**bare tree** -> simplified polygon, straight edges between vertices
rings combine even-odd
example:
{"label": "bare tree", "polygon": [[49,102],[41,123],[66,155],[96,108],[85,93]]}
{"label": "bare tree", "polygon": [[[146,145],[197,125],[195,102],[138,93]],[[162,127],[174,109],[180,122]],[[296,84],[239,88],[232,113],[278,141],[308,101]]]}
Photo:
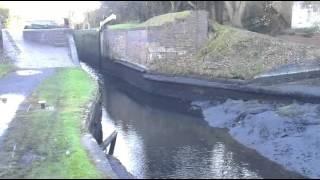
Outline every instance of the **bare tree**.
{"label": "bare tree", "polygon": [[246,6],[247,1],[224,1],[228,16],[231,23],[233,25],[237,27],[243,27],[242,20],[242,18],[244,14]]}

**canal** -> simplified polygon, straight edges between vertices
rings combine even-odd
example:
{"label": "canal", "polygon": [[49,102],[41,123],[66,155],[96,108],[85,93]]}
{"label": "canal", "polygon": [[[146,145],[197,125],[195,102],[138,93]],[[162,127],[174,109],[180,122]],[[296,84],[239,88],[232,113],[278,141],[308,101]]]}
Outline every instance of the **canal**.
{"label": "canal", "polygon": [[253,150],[245,147],[234,140],[228,133],[227,129],[213,128],[209,126],[202,116],[200,112],[191,108],[190,103],[164,97],[155,96],[129,85],[121,80],[106,74],[100,75],[97,72],[103,92],[103,117],[102,122],[104,138],[113,132],[113,130],[117,130],[118,134],[114,156],[119,159],[129,172],[138,178],[301,178],[301,176],[286,170],[279,165],[263,157]]}

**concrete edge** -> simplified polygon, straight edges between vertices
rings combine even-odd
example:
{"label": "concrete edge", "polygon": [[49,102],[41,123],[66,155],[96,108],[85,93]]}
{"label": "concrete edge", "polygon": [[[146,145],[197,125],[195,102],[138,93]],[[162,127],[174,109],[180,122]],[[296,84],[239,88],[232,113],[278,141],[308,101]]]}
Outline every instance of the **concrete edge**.
{"label": "concrete edge", "polygon": [[72,31],[72,29],[70,28],[60,27],[62,28],[55,28],[41,29],[23,29],[23,31],[35,32],[50,31],[62,31],[60,30],[68,31]]}
{"label": "concrete edge", "polygon": [[141,66],[139,66],[135,64],[125,61],[121,60],[115,60],[114,62],[128,67],[135,70],[140,72],[143,73],[147,73],[147,69]]}
{"label": "concrete edge", "polygon": [[69,34],[67,35],[68,41],[68,47],[70,54],[71,58],[73,62],[76,66],[80,66],[80,62],[78,57],[78,53],[76,47],[74,39],[74,35],[73,34]]}
{"label": "concrete edge", "polygon": [[5,36],[6,37],[8,41],[6,42],[11,43],[11,45],[14,49],[15,53],[13,54],[20,54],[21,52],[21,50],[18,46],[14,40],[12,36],[8,30],[9,29],[3,29],[2,34],[3,35],[2,38]]}
{"label": "concrete edge", "polygon": [[99,171],[103,173],[104,177],[109,177],[113,179],[119,179],[119,178],[113,170],[109,162],[109,161],[103,151],[101,150],[96,141],[91,134],[87,133],[86,133],[82,136],[81,141],[82,143],[85,147],[91,158]]}
{"label": "concrete edge", "polygon": [[118,159],[113,156],[109,155],[107,155],[107,157],[110,163],[111,163],[114,168],[112,168],[119,176],[120,177],[124,179],[135,179],[137,178],[130,173],[128,173],[126,169]]}
{"label": "concrete edge", "polygon": [[316,67],[314,70],[306,71],[302,71],[291,73],[281,74],[277,75],[261,76],[249,81],[249,83],[263,83],[267,84],[274,83],[289,82],[311,78],[316,78],[320,76],[320,69],[316,69]]}
{"label": "concrete edge", "polygon": [[185,77],[171,77],[163,75],[144,74],[143,76],[144,78],[152,81],[156,81],[168,83],[182,84],[201,87],[216,88],[222,89],[242,92],[247,93],[260,94],[273,96],[280,97],[285,97],[299,100],[309,102],[320,102],[320,96],[318,96],[301,92],[286,92],[278,90],[274,90],[266,87],[253,85],[248,85],[231,84],[232,82],[228,83],[224,83],[220,82],[210,81]]}
{"label": "concrete edge", "polygon": [[[192,78],[183,76],[173,76],[162,74],[155,74],[148,72],[148,70],[140,67],[138,68],[133,64],[129,62],[126,62],[115,60],[114,63],[121,65],[139,72],[141,73],[144,79],[152,81],[159,82],[175,84],[188,85],[197,87],[212,88],[226,90],[250,94],[257,94],[276,97],[283,97],[289,99],[294,99],[305,102],[317,103],[320,102],[320,96],[298,92],[284,92],[279,90],[275,90],[265,87],[252,84],[249,82],[239,82],[231,80],[230,81],[226,80],[208,80],[196,78]],[[311,74],[312,77],[318,75],[320,71],[316,71],[315,74]],[[295,76],[305,76],[305,73],[300,75],[300,73]],[[271,77],[267,81],[274,81]],[[307,75],[306,78],[310,78]],[[284,78],[283,77],[278,78]]]}
{"label": "concrete edge", "polygon": [[125,167],[120,163],[110,163],[113,162],[121,162],[117,158],[106,154],[100,147],[98,143],[97,138],[101,141],[103,136],[101,128],[101,133],[96,131],[91,130],[94,128],[98,128],[97,124],[101,125],[101,118],[102,114],[98,115],[97,116],[97,111],[99,111],[98,113],[102,113],[102,108],[101,104],[102,96],[98,84],[95,93],[94,91],[94,96],[91,100],[87,108],[88,108],[86,112],[85,118],[82,125],[83,131],[84,131],[81,138],[81,142],[84,146],[89,156],[97,168],[103,175],[104,177],[108,177],[114,179],[118,179],[127,178],[134,179],[135,177],[127,171]]}
{"label": "concrete edge", "polygon": [[93,162],[99,171],[103,174],[104,178],[109,177],[113,179],[118,179],[120,178],[116,175],[111,166],[108,159],[107,159],[106,155],[99,146],[97,141],[93,134],[92,133],[90,129],[92,125],[95,121],[96,119],[95,114],[99,104],[99,99],[101,95],[99,91],[98,85],[95,91],[93,97],[90,101],[87,107],[86,111],[85,118],[82,125],[83,131],[84,131],[81,138],[81,142],[85,148],[90,158]]}

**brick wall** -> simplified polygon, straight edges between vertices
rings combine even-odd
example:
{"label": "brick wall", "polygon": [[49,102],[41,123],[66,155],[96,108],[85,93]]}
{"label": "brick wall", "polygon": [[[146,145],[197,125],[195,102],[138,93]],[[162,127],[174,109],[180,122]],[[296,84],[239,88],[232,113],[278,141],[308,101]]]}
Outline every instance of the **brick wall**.
{"label": "brick wall", "polygon": [[177,69],[182,68],[187,65],[192,61],[195,61],[195,57],[200,48],[205,45],[208,34],[208,14],[204,11],[192,11],[190,15],[183,19],[176,20],[175,22],[165,24],[161,26],[141,28],[137,28],[126,30],[121,29],[115,30],[105,29],[102,36],[103,40],[103,48],[102,52],[103,56],[115,60],[121,60],[126,61],[143,66],[152,71],[170,73],[174,73],[172,69]]}

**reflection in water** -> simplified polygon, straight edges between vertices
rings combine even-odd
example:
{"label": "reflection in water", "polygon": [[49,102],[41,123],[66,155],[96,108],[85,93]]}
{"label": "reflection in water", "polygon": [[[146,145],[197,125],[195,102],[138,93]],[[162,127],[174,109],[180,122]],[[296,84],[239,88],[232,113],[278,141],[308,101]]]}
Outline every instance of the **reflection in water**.
{"label": "reflection in water", "polygon": [[[118,134],[117,136],[117,140],[115,148],[115,152],[114,155],[118,157],[119,156],[121,156],[121,164],[125,164],[126,168],[131,170],[130,172],[135,175],[139,177],[144,177],[144,164],[140,162],[144,162],[144,150],[142,144],[141,139],[138,135],[133,129],[129,127],[128,130],[124,130],[122,126],[119,126],[115,127],[114,124],[110,123],[111,120],[108,113],[104,110],[103,111],[103,118],[109,120],[109,122],[107,121],[102,121],[103,132],[111,132],[110,129],[117,129]],[[104,133],[103,136],[104,140],[106,138],[111,134]],[[134,153],[130,152],[134,149]],[[127,139],[131,139],[128,142]]]}
{"label": "reflection in water", "polygon": [[[131,173],[139,178],[271,178],[296,177],[285,170],[278,165],[267,160],[253,151],[241,145],[232,139],[225,129],[210,128],[202,118],[191,116],[181,113],[165,110],[156,106],[159,97],[150,96],[145,93],[137,94],[130,88],[131,96],[119,90],[119,82],[106,79],[104,87],[104,103],[105,109],[103,113],[103,130],[105,137],[111,133],[115,128],[118,132],[118,135],[114,154]],[[146,104],[144,99],[148,99]]]}
{"label": "reflection in water", "polygon": [[253,172],[246,168],[245,164],[241,164],[244,166],[240,166],[235,163],[233,159],[233,152],[229,151],[227,151],[224,144],[220,142],[219,142],[214,145],[212,152],[212,160],[211,169],[214,171],[215,177],[220,178],[228,177],[231,178],[237,178],[242,177],[240,178],[251,177],[258,178],[259,176],[254,172]]}

